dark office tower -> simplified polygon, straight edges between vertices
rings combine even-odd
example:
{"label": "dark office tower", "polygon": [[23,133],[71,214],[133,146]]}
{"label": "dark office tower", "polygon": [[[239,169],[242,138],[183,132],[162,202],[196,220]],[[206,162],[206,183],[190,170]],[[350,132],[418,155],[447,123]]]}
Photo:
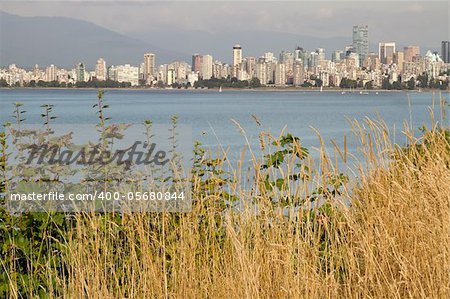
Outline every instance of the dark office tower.
{"label": "dark office tower", "polygon": [[441,57],[445,63],[450,63],[450,41],[442,41]]}
{"label": "dark office tower", "polygon": [[203,55],[197,54],[197,53],[192,56],[192,71],[196,72],[200,72],[202,68]]}

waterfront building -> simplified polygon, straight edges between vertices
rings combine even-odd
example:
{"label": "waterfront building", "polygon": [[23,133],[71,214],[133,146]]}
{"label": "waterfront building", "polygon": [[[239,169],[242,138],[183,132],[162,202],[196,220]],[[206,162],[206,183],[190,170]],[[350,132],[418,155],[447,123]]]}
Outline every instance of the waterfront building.
{"label": "waterfront building", "polygon": [[268,67],[266,62],[264,61],[259,61],[256,65],[256,79],[257,77],[262,85],[267,85],[269,81],[268,72]]}
{"label": "waterfront building", "polygon": [[284,86],[286,83],[286,68],[284,63],[277,63],[275,69],[275,85],[280,86]]}
{"label": "waterfront building", "polygon": [[49,82],[53,81],[57,81],[57,72],[58,70],[56,66],[53,64],[46,68],[45,75],[45,81]]}
{"label": "waterfront building", "polygon": [[203,56],[199,54],[197,53],[192,56],[192,71],[195,72],[201,72],[202,68],[202,64]]}
{"label": "waterfront building", "polygon": [[437,78],[442,70],[444,66],[444,62],[441,58],[437,52],[435,52],[427,51],[427,52],[424,59],[425,65],[425,71],[429,77],[430,78]]}
{"label": "waterfront building", "polygon": [[107,78],[107,72],[106,63],[104,59],[103,58],[99,58],[97,61],[95,68],[95,76],[97,80],[102,81],[106,80]]}
{"label": "waterfront building", "polygon": [[173,69],[168,69],[167,72],[166,84],[169,86],[170,86],[175,83],[175,70]]}
{"label": "waterfront building", "polygon": [[117,75],[116,68],[113,64],[112,66],[108,67],[107,75],[109,79],[113,81],[117,81]]}
{"label": "waterfront building", "polygon": [[132,86],[137,86],[139,83],[139,68],[137,67],[131,66],[130,64],[126,64],[124,65],[120,65],[115,67],[116,79],[116,81],[121,82],[127,82],[131,83]]}
{"label": "waterfront building", "polygon": [[200,76],[201,76],[203,80],[208,80],[212,78],[213,74],[213,57],[210,55],[203,55],[202,60],[202,64],[200,72]]}
{"label": "waterfront building", "polygon": [[193,84],[199,80],[198,73],[199,72],[195,72],[193,71],[189,73],[188,73],[187,77],[187,81],[191,86],[195,85]]}
{"label": "waterfront building", "polygon": [[87,76],[85,76],[86,70],[85,72],[85,67],[83,63],[79,63],[76,68],[76,80],[77,82],[81,82],[85,81],[85,80]]}

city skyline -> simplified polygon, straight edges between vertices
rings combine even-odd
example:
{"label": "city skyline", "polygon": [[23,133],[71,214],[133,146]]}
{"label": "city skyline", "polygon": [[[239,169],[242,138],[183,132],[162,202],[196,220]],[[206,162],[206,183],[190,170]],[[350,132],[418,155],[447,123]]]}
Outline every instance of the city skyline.
{"label": "city skyline", "polygon": [[273,52],[266,52],[258,58],[245,56],[241,45],[235,44],[232,48],[232,63],[224,62],[214,59],[212,55],[196,53],[192,55],[192,66],[184,61],[174,61],[169,64],[156,65],[156,55],[152,53],[143,53],[143,60],[138,67],[128,64],[108,66],[103,58],[98,58],[93,71],[89,71],[83,62],[78,63],[74,69],[68,70],[62,69],[53,64],[42,70],[36,65],[33,70],[28,71],[13,64],[6,69],[0,69],[0,81],[7,86],[42,86],[42,82],[48,82],[53,86],[64,86],[77,84],[83,82],[98,82],[105,81],[121,83],[121,87],[130,86],[146,86],[151,87],[178,86],[193,87],[200,81],[213,79],[246,82],[251,82],[255,86],[280,86],[325,87],[347,86],[348,82],[357,86],[371,89],[389,86],[399,88],[416,86],[416,80],[440,86],[448,84],[450,65],[449,41],[442,41],[442,53],[427,51],[425,56],[420,55],[420,46],[411,45],[399,50],[394,42],[379,42],[378,53],[367,51],[369,28],[365,25],[354,25],[353,30],[353,43],[343,50],[333,51],[331,60],[327,59],[323,47],[311,52],[298,46],[294,51],[282,50],[277,57]]}
{"label": "city skyline", "polygon": [[[282,86],[338,86],[347,79],[363,86],[380,87],[387,84],[403,84],[423,76],[439,82],[447,82],[449,65],[448,29],[440,17],[448,17],[448,4],[440,1],[422,2],[388,1],[348,2],[339,1],[327,2],[261,2],[178,2],[126,3],[127,11],[118,12],[125,4],[109,2],[93,3],[88,1],[81,10],[79,2],[50,5],[39,1],[26,6],[20,3],[2,2],[0,8],[1,40],[8,40],[0,48],[0,77],[10,86],[33,84],[40,81],[83,85],[79,82],[103,81],[107,80],[137,86],[193,86],[196,82],[213,79],[241,81],[254,84]],[[159,34],[159,38],[146,38],[145,32]],[[166,25],[159,33],[154,33],[160,25]],[[152,21],[141,20],[142,13]],[[284,19],[273,18],[282,12]],[[239,33],[232,29],[241,24]],[[220,8],[219,16],[212,8]],[[140,32],[133,29],[139,23]],[[28,17],[8,14],[14,12]],[[173,34],[174,27],[180,30]]]}

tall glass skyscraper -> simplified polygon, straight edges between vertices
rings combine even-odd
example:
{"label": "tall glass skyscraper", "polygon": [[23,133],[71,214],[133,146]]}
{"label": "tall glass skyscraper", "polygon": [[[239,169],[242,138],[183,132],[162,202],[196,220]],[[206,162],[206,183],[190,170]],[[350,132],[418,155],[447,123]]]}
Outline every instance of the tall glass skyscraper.
{"label": "tall glass skyscraper", "polygon": [[442,45],[441,54],[442,58],[445,63],[450,63],[450,41],[442,41]]}
{"label": "tall glass skyscraper", "polygon": [[353,27],[353,46],[354,50],[359,56],[359,62],[362,67],[364,61],[368,55],[369,51],[369,45],[368,26],[366,25],[359,25]]}

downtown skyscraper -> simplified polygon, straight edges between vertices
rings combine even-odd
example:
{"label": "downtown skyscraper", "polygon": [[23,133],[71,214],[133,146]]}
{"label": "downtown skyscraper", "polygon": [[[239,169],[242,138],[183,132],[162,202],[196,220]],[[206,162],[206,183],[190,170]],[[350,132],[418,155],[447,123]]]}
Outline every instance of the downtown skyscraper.
{"label": "downtown skyscraper", "polygon": [[155,54],[151,53],[145,53],[144,56],[144,72],[143,70],[144,80],[147,82],[153,80],[153,78],[155,74],[155,62],[156,58]]}
{"label": "downtown skyscraper", "polygon": [[450,63],[450,41],[442,41],[441,52],[442,60],[446,63]]}
{"label": "downtown skyscraper", "polygon": [[369,51],[369,39],[368,26],[366,25],[358,25],[353,27],[353,47],[354,51],[358,54],[359,58],[359,63],[361,66],[368,55]]}
{"label": "downtown skyscraper", "polygon": [[235,67],[239,65],[242,61],[242,47],[240,45],[236,44],[233,48],[233,66]]}

